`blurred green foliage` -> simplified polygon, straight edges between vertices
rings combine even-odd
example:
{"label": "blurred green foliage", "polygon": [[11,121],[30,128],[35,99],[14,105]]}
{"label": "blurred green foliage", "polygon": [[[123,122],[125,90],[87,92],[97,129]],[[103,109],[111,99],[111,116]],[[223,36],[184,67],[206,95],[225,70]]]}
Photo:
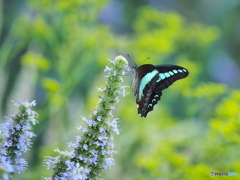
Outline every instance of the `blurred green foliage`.
{"label": "blurred green foliage", "polygon": [[[122,7],[129,10],[112,18],[125,23],[113,26],[104,22],[101,17],[110,2],[106,0],[57,0],[26,0],[21,3],[12,1],[2,1],[0,60],[1,86],[0,90],[1,102],[0,109],[2,116],[12,113],[10,100],[36,99],[38,104],[36,110],[39,114],[40,123],[35,130],[37,137],[28,156],[29,168],[25,174],[15,176],[15,179],[38,179],[42,176],[47,176],[51,174],[42,163],[44,156],[54,156],[53,150],[57,147],[62,150],[67,149],[66,142],[73,140],[77,132],[74,125],[81,123],[80,115],[89,116],[93,107],[97,104],[100,93],[96,91],[96,87],[104,85],[104,66],[108,65],[107,58],[113,59],[118,54],[126,55],[128,52],[139,64],[148,57],[152,58],[143,63],[162,64],[178,64],[187,68],[190,72],[189,77],[176,83],[163,93],[162,99],[146,119],[141,118],[137,113],[134,97],[130,95],[121,100],[114,112],[116,117],[120,118],[121,134],[116,137],[116,165],[102,175],[105,179],[124,180],[134,179],[139,180],[179,179],[186,180],[210,179],[210,172],[240,172],[239,152],[240,132],[240,91],[220,82],[210,74],[215,70],[209,68],[217,55],[219,51],[223,51],[230,56],[235,63],[239,64],[239,54],[233,47],[239,47],[240,39],[234,36],[236,32],[236,27],[240,27],[236,20],[240,12],[238,2],[233,0],[231,5],[219,4],[219,9],[209,2],[205,1],[218,14],[227,17],[220,20],[210,11],[206,13],[205,4],[201,6],[192,4],[188,1],[176,4],[176,8],[163,9],[165,3],[154,6],[146,1],[132,2],[122,1],[122,5],[115,6],[116,10]],[[229,72],[219,66],[219,72],[226,76]],[[130,86],[131,77],[126,77],[126,85]],[[198,15],[204,17],[206,21],[193,18]],[[122,33],[116,33],[119,28],[121,32],[124,28],[129,31]],[[115,9],[110,9],[107,15],[111,16]],[[234,13],[227,14],[227,10]],[[209,23],[215,19],[216,23]],[[238,81],[235,87],[240,86]]]}

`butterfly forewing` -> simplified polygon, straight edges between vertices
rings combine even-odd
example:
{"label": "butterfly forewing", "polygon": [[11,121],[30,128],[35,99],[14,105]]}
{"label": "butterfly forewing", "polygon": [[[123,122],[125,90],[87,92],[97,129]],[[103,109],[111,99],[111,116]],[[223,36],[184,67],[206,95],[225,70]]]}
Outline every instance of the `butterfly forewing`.
{"label": "butterfly forewing", "polygon": [[133,86],[133,92],[136,97],[137,95],[136,102],[138,105],[138,114],[141,114],[142,117],[146,117],[149,111],[152,111],[154,106],[160,99],[162,94],[162,90],[166,89],[167,88],[174,82],[179,79],[180,79],[184,78],[188,76],[188,70],[180,66],[174,65],[162,65],[154,66],[150,64],[146,64],[141,66],[136,69],[136,73],[135,82]]}
{"label": "butterfly forewing", "polygon": [[177,80],[182,79],[188,76],[189,73],[188,70],[180,66],[174,65],[159,65],[154,67],[159,71],[159,79],[157,81],[159,89],[162,90],[167,88]]}

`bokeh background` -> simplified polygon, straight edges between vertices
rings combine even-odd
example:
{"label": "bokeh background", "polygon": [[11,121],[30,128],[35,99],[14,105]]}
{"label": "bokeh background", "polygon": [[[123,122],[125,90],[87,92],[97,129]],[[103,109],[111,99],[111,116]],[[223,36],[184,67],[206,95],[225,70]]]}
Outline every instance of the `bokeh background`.
{"label": "bokeh background", "polygon": [[138,64],[144,63],[159,64],[178,64],[188,69],[191,73],[186,79],[178,81],[164,92],[161,100],[148,115],[146,119],[138,116],[134,97],[131,93],[131,77],[126,77],[123,84],[128,86],[129,95],[121,99],[113,113],[120,121],[121,134],[115,137],[116,165],[102,174],[103,179],[120,180],[194,180],[210,179],[210,172],[238,172],[240,177],[240,93],[239,89],[240,63],[240,0],[203,0],[199,1],[185,0],[47,0],[0,0],[0,105],[1,123],[4,122],[4,116],[15,112],[16,108],[12,105],[11,100],[37,100],[37,107],[33,109],[38,112],[40,123],[34,127],[34,131],[37,135],[31,149],[26,156],[29,163],[29,168],[25,173],[14,176],[15,180],[39,179],[43,176],[50,176],[52,172],[43,166],[43,157],[48,156],[56,156],[54,149],[58,148],[62,150],[68,149],[67,142],[72,141],[77,133],[76,124],[82,124],[81,116],[89,117],[98,101],[98,95],[102,94],[96,91],[96,87],[104,86],[105,80],[104,66],[109,65],[107,58],[112,59],[116,56],[129,54]]}

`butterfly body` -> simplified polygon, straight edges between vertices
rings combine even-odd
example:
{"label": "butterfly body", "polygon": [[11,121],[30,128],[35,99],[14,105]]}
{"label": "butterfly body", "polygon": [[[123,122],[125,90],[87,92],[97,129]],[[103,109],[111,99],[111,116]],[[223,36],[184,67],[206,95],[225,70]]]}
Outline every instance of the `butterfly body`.
{"label": "butterfly body", "polygon": [[142,117],[146,117],[149,111],[152,111],[155,104],[157,104],[160,99],[162,94],[162,90],[168,88],[171,84],[177,80],[187,77],[189,73],[188,70],[180,66],[174,65],[159,65],[155,66],[151,64],[145,64],[138,67],[134,68],[135,76],[133,86],[133,93],[135,97],[136,95],[136,102],[138,106],[138,112]]}

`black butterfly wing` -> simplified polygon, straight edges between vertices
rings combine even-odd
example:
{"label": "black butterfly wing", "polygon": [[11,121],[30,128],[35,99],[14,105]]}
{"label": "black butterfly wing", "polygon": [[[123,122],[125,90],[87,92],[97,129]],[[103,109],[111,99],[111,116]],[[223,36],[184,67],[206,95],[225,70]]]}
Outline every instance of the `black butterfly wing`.
{"label": "black butterfly wing", "polygon": [[142,92],[142,94],[141,98],[137,98],[136,103],[137,101],[138,107],[138,114],[141,114],[142,117],[146,117],[146,116],[148,112],[153,110],[154,105],[160,100],[162,93],[161,91],[157,91],[155,90],[157,87],[157,83],[158,75],[156,75],[145,87]]}
{"label": "black butterfly wing", "polygon": [[157,104],[160,99],[161,99],[162,93],[161,91],[157,91],[150,89],[147,92],[147,97],[143,99],[143,100],[138,103],[138,114],[142,115],[140,116],[142,117],[146,117],[148,113],[148,112],[152,111],[155,104]]}
{"label": "black butterfly wing", "polygon": [[187,69],[180,66],[174,65],[159,65],[155,66],[159,73],[159,79],[157,80],[158,86],[157,84],[158,90],[162,90],[161,91],[167,88],[176,81],[180,79],[182,79],[188,76],[189,73]]}
{"label": "black butterfly wing", "polygon": [[136,84],[135,84],[133,89],[134,93],[137,97],[136,102],[138,105],[138,114],[141,114],[142,117],[146,117],[149,111],[152,111],[155,104],[157,104],[160,99],[162,94],[162,90],[168,88],[171,84],[177,80],[187,77],[189,73],[188,70],[180,66],[174,65],[163,65],[155,66],[148,64],[140,66],[136,70]]}

